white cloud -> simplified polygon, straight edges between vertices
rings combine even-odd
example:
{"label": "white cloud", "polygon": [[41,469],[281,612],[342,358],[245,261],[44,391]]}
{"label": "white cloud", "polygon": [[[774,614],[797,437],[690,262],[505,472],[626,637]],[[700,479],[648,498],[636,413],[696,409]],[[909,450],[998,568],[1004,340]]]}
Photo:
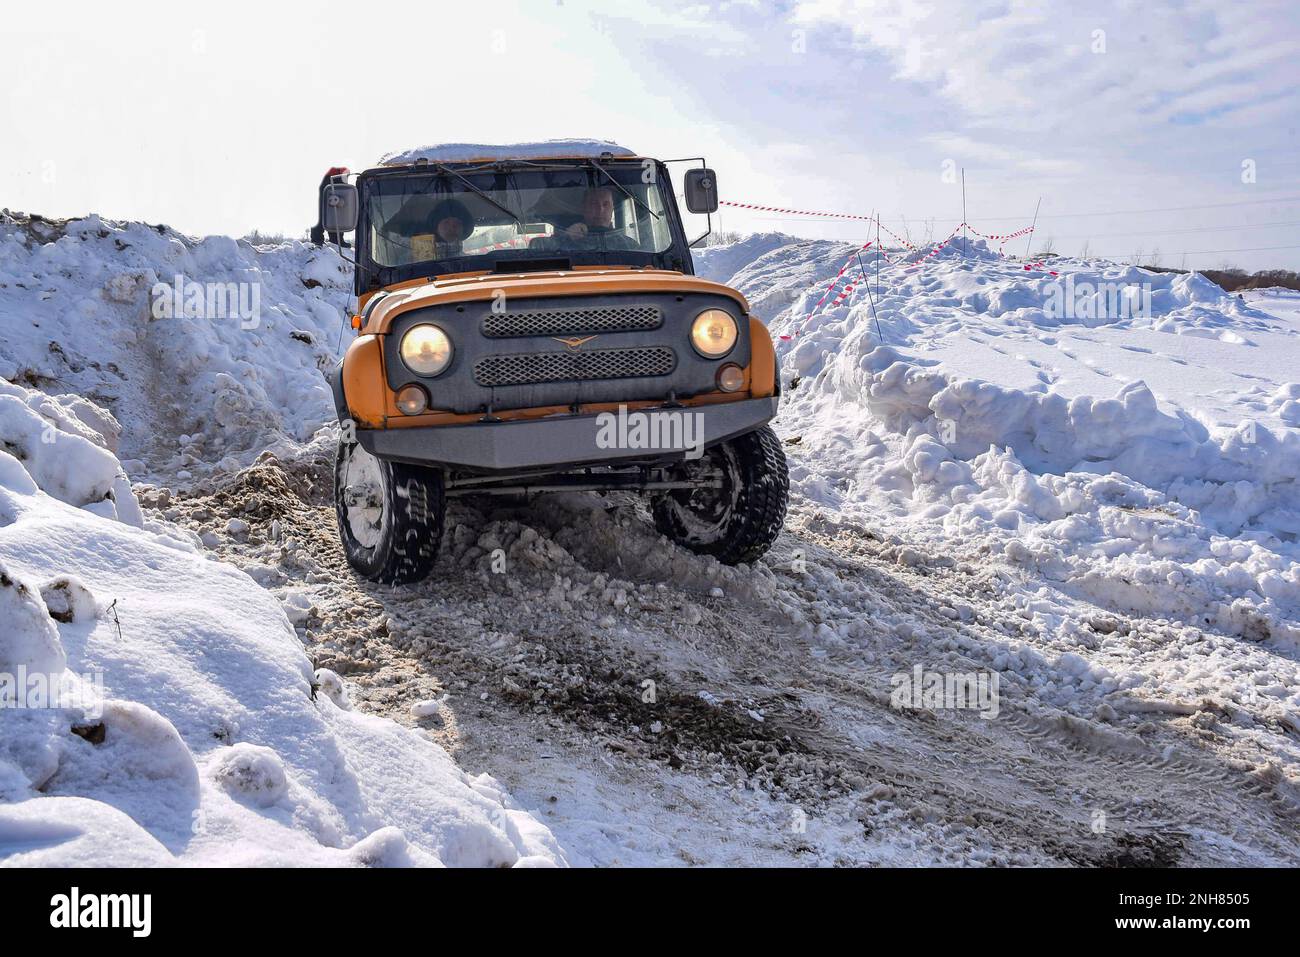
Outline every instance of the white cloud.
{"label": "white cloud", "polygon": [[1083,172],[1083,167],[1077,162],[1067,159],[1054,159],[1041,156],[1022,148],[1012,149],[973,139],[967,135],[952,133],[935,133],[926,135],[925,141],[931,144],[940,152],[965,162],[994,165],[1044,176],[1057,176],[1076,175]]}
{"label": "white cloud", "polygon": [[1182,98],[1229,110],[1259,105],[1251,99],[1290,89],[1292,96],[1279,98],[1267,115],[1279,120],[1295,115],[1296,56],[1300,43],[1294,8],[1280,1],[1227,4],[1198,0],[1180,5],[1131,2],[1086,3],[983,3],[964,0],[809,0],[797,4],[790,17],[798,24],[848,30],[859,47],[889,57],[897,78],[931,85],[973,119],[1015,131],[1077,129],[1092,120],[1117,133],[1138,129],[1169,114],[1158,106]]}
{"label": "white cloud", "polygon": [[[1294,192],[1296,119],[1300,114],[1300,25],[1283,3],[1217,4],[1202,0],[1086,4],[938,0],[907,2],[725,0],[721,2],[566,0],[561,4],[503,0],[487,10],[431,5],[376,14],[369,35],[335,28],[350,14],[339,0],[320,0],[309,17],[286,5],[233,0],[219,10],[179,14],[158,0],[133,20],[89,0],[61,19],[21,5],[12,10],[8,97],[0,96],[0,124],[8,133],[0,165],[9,207],[70,216],[93,210],[205,231],[299,230],[313,217],[313,186],[327,165],[364,167],[385,151],[437,140],[502,142],[562,136],[603,136],[660,156],[708,156],[730,197],[792,207],[915,216],[961,215],[961,192],[941,173],[948,158],[966,170],[971,218],[1030,216],[1041,194],[1044,216],[1090,203],[1117,210],[1250,199]],[[744,220],[733,211],[727,228],[798,229],[808,224],[775,218]],[[1222,239],[1224,247],[1279,245],[1286,236],[1275,231]],[[853,224],[821,223],[808,233],[854,239]],[[1258,183],[1247,187],[1239,177],[1242,157],[1258,160]],[[1098,230],[1131,233],[1138,227],[1121,217]],[[1092,53],[1093,31],[1105,30],[1106,53]],[[1291,252],[1277,252],[1276,264],[1294,264]]]}

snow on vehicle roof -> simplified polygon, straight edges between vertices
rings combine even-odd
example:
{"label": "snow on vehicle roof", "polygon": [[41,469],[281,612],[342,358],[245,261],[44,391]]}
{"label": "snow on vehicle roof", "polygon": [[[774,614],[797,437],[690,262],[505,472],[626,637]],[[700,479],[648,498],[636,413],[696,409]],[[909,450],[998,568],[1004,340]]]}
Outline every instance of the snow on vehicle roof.
{"label": "snow on vehicle roof", "polygon": [[610,141],[581,139],[552,139],[547,141],[504,144],[449,143],[426,146],[387,154],[380,159],[379,166],[408,165],[422,159],[434,162],[461,162],[478,160],[531,159],[563,157],[597,157],[604,153],[610,153],[616,156],[636,156],[635,152]]}

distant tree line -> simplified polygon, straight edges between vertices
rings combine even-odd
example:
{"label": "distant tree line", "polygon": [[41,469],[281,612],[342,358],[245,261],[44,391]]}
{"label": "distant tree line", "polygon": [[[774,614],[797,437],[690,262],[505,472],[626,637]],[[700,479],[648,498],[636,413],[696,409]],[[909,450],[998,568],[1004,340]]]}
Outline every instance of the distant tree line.
{"label": "distant tree line", "polygon": [[[1252,273],[1240,269],[1230,267],[1221,269],[1196,270],[1228,292],[1243,290],[1277,287],[1300,291],[1300,276],[1297,272],[1279,269],[1263,270]],[[1189,270],[1147,265],[1142,267],[1156,272],[1184,273]]]}
{"label": "distant tree line", "polygon": [[706,247],[731,244],[740,241],[743,237],[741,233],[733,231],[720,231],[711,232],[702,245]]}

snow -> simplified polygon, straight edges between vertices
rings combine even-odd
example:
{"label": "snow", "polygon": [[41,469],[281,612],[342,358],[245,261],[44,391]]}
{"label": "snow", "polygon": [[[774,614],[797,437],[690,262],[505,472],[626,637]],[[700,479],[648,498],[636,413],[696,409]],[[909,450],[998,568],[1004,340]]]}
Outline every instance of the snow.
{"label": "snow", "polygon": [[[844,303],[813,308],[854,247],[793,241],[762,254],[728,278],[755,302],[775,335],[786,392],[776,428],[790,442],[791,483],[798,495],[891,535],[976,561],[1003,563],[1016,571],[999,588],[1046,632],[1089,643],[1087,623],[1095,612],[1136,613],[1217,631],[1247,643],[1203,668],[1192,649],[1180,649],[1163,661],[1118,669],[1124,684],[1152,697],[1185,699],[1211,691],[1236,704],[1256,700],[1255,682],[1276,687],[1274,719],[1285,725],[1300,707],[1300,678],[1291,662],[1300,642],[1300,444],[1294,401],[1300,394],[1300,322],[1294,294],[1231,296],[1197,274],[1156,273],[1117,263],[1060,259],[1034,269],[973,242],[968,257],[952,245],[922,263],[924,252],[889,251],[879,264],[865,253],[867,273]],[[1105,283],[1135,286],[1150,298],[1149,315],[1119,315],[1082,304]],[[1075,289],[1074,310],[1058,308]]]}
{"label": "snow", "polygon": [[[21,668],[33,673],[60,674],[66,666],[66,656],[51,618],[37,592],[28,584],[12,576],[6,568],[0,566],[0,614],[7,623],[6,632],[0,636],[0,674],[17,675]],[[12,698],[12,689],[8,689],[5,698]]]}
{"label": "snow", "polygon": [[[21,462],[33,478],[51,494],[67,503],[87,507],[137,525],[143,520],[125,474],[113,453],[88,437],[93,436],[106,445],[107,441],[72,410],[87,404],[75,396],[50,397],[0,380],[0,446]],[[104,412],[100,428],[111,427],[116,433],[116,423]]]}
{"label": "snow", "polygon": [[692,251],[695,273],[703,278],[724,283],[743,268],[767,253],[779,248],[786,247],[797,241],[792,237],[779,233],[751,234],[735,242],[703,247]]}
{"label": "snow", "polygon": [[[45,675],[58,694],[57,707],[38,707],[15,682],[0,685],[0,799],[0,862],[24,865],[387,865],[506,866],[566,862],[551,834],[500,790],[462,772],[444,750],[420,732],[340,708],[330,694],[314,694],[312,669],[276,598],[233,567],[208,560],[179,536],[156,534],[91,506],[79,508],[42,491],[40,483],[66,495],[83,463],[110,463],[104,474],[121,471],[111,452],[95,458],[68,440],[69,455],[41,457],[31,473],[13,453],[0,453],[0,675]],[[28,434],[27,411],[44,407],[32,391],[6,383],[6,393],[24,413],[0,421],[6,449]],[[77,675],[101,679],[102,698],[81,692]]]}
{"label": "snow", "polygon": [[[332,361],[349,299],[349,266],[333,251],[298,243],[264,246],[91,217],[62,225],[0,216],[0,621],[0,671],[54,675],[60,707],[0,709],[0,862],[8,864],[409,866],[799,862],[815,843],[817,862],[1043,862],[1050,851],[912,820],[905,775],[820,792],[836,813],[809,801],[810,836],[804,837],[797,785],[742,779],[712,750],[697,774],[685,720],[699,701],[755,740],[805,723],[781,711],[796,687],[800,710],[835,727],[813,759],[848,774],[860,750],[929,768],[935,788],[978,765],[954,765],[917,726],[842,698],[843,689],[915,667],[988,665],[1001,679],[1002,713],[966,740],[977,747],[1000,733],[1021,747],[1016,719],[1088,742],[1091,751],[1137,753],[1140,733],[1183,748],[1182,730],[1143,731],[1161,715],[1214,726],[1213,748],[1284,794],[1298,779],[1300,615],[1300,296],[1277,289],[1230,297],[1198,275],[1155,274],[1117,263],[1063,259],[1028,269],[976,242],[936,253],[892,251],[844,303],[809,314],[855,246],[767,233],[696,252],[697,273],[738,286],[775,334],[785,391],[776,425],[790,459],[793,500],[787,535],[755,569],[728,569],[671,548],[627,511],[586,496],[559,497],[532,517],[484,515],[448,531],[448,580],[425,590],[364,591],[321,558],[333,528],[309,527],[310,514],[196,516],[172,489],[232,475],[268,451],[288,462],[316,463],[331,440],[332,401],[319,369]],[[620,732],[600,682],[639,684],[643,655],[661,665],[678,705]],[[256,314],[156,316],[155,303],[179,281],[258,289]],[[1154,767],[1103,782],[1095,768],[1062,757],[1062,787],[1161,795],[1184,786]],[[1150,313],[1106,316],[1085,284],[1145,285]],[[591,714],[569,725],[548,691],[580,676],[592,686]],[[348,668],[380,657],[412,687],[406,698]],[[513,566],[505,588],[474,562],[506,544]],[[680,741],[681,769],[632,757],[668,738]],[[1192,859],[1214,861],[1230,829],[1201,832]],[[587,661],[570,646],[576,625],[606,657]],[[532,726],[505,698],[526,696],[549,724]],[[313,666],[303,651],[308,630],[333,654]],[[478,765],[465,772],[438,742]],[[1275,842],[1258,859],[1291,860]],[[879,829],[863,847],[862,813]],[[734,745],[720,730],[701,749]]]}
{"label": "snow", "polygon": [[[1300,325],[1230,296],[1197,274],[1151,273],[1131,266],[1057,259],[1048,270],[997,257],[982,241],[972,243],[970,258],[953,246],[918,266],[919,252],[881,262],[877,294],[874,260],[864,256],[870,275],[843,304],[809,314],[852,247],[794,243],[769,251],[736,273],[734,281],[746,294],[791,302],[770,318],[785,377],[801,381],[786,397],[779,423],[788,435],[799,435],[792,482],[806,497],[929,540],[957,542],[964,552],[995,554],[1110,607],[1168,614],[1294,645],[1300,637],[1300,512],[1297,508],[1300,444],[1293,403],[1300,390]],[[1076,305],[1101,283],[1138,287],[1150,297],[1150,315],[1097,315],[1095,309],[1053,309],[1053,296],[1072,296]]]}
{"label": "snow", "polygon": [[410,707],[410,712],[413,717],[418,718],[426,718],[431,717],[440,713],[445,702],[445,698],[427,699],[416,702]]}
{"label": "snow", "polygon": [[[130,509],[105,452],[69,438],[87,431],[105,436],[105,447],[125,461],[133,481],[190,469],[196,462],[245,464],[262,451],[297,448],[334,417],[333,400],[319,368],[333,362],[350,297],[351,267],[333,249],[296,242],[258,247],[222,236],[196,240],[161,226],[113,222],[94,216],[66,223],[29,222],[0,214],[0,378],[36,386],[44,393],[22,400],[7,386],[0,386],[0,419],[47,492],[74,505],[102,499],[110,488],[122,496],[115,507]],[[79,455],[80,467],[68,471],[66,489],[43,480],[41,458]],[[42,443],[37,419],[16,407],[22,402],[55,424],[58,444]],[[211,303],[188,295],[196,289],[227,294]]]}
{"label": "snow", "polygon": [[409,165],[421,160],[432,162],[456,162],[519,159],[538,159],[564,157],[599,158],[604,152],[617,156],[637,156],[635,152],[610,141],[591,139],[552,139],[546,141],[505,144],[450,143],[425,146],[386,154],[379,161],[379,166],[396,166]]}
{"label": "snow", "polygon": [[41,587],[41,595],[50,616],[57,621],[66,623],[94,621],[100,610],[94,596],[79,579],[72,575],[59,575]]}

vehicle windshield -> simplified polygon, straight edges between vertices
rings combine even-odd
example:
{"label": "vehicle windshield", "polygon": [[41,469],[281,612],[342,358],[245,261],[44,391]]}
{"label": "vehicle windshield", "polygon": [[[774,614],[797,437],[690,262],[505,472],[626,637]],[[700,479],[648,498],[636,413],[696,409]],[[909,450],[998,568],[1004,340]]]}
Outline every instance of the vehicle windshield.
{"label": "vehicle windshield", "polygon": [[656,265],[675,246],[674,223],[659,183],[658,169],[633,163],[531,165],[481,170],[461,168],[428,173],[420,171],[374,175],[364,187],[366,256],[374,267],[385,272],[418,273],[447,273],[491,269],[501,260],[559,258],[582,264]]}

